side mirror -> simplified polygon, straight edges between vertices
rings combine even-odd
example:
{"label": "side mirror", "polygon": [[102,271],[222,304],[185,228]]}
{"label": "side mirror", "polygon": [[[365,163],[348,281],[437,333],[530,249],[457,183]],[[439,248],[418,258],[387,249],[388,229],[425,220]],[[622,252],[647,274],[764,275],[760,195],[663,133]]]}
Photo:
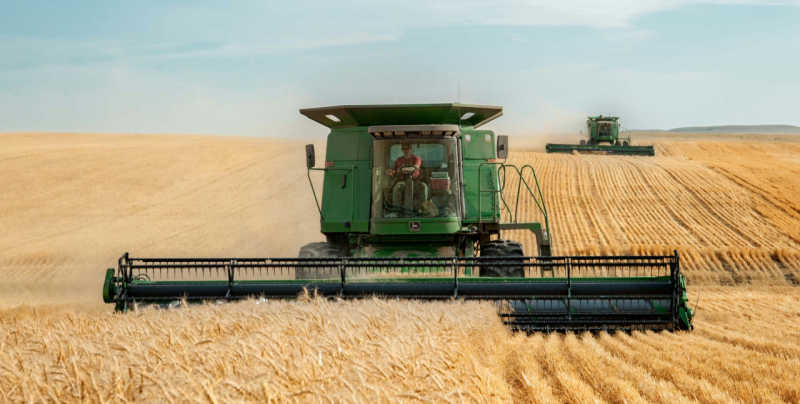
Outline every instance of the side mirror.
{"label": "side mirror", "polygon": [[308,169],[314,168],[315,164],[315,152],[314,145],[312,144],[308,144],[305,146],[306,156],[306,164]]}
{"label": "side mirror", "polygon": [[508,136],[504,135],[496,135],[497,151],[497,158],[505,160],[508,156]]}

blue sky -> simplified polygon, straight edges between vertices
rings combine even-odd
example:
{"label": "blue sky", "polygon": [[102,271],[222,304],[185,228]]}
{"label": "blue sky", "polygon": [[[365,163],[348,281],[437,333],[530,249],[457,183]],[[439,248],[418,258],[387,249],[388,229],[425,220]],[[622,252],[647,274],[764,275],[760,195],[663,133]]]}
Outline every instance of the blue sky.
{"label": "blue sky", "polygon": [[66,131],[146,133],[201,133],[291,137],[323,135],[326,130],[296,113],[298,108],[337,104],[439,102],[457,101],[505,106],[505,115],[492,126],[509,134],[578,131],[586,114],[620,114],[627,128],[667,128],[690,125],[800,123],[800,2],[655,0],[507,1],[442,0],[437,2],[383,1],[328,2],[303,0],[290,2],[130,1],[5,1],[0,19],[0,131]]}

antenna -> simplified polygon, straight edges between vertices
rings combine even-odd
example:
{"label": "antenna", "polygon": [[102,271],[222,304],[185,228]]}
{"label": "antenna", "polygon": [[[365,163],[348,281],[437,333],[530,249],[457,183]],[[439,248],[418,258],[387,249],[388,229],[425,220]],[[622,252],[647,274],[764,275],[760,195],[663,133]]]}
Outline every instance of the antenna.
{"label": "antenna", "polygon": [[458,120],[458,124],[459,128],[462,127],[462,123],[461,119],[462,113],[460,106],[460,95],[461,93],[460,78],[457,82],[457,93],[456,102],[459,106],[457,109]]}

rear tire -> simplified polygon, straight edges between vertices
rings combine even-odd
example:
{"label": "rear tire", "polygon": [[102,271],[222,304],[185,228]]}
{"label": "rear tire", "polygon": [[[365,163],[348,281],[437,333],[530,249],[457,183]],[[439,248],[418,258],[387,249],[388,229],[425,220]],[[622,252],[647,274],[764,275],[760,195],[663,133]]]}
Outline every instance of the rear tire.
{"label": "rear tire", "polygon": [[[340,257],[344,254],[341,249],[334,245],[326,242],[308,243],[299,250],[298,258],[323,258]],[[326,268],[324,269],[297,267],[295,270],[295,279],[330,279],[339,277],[338,270]]]}
{"label": "rear tire", "polygon": [[[480,277],[524,277],[524,260],[520,258],[524,256],[523,250],[521,244],[517,242],[508,240],[493,240],[480,246],[480,257],[520,257],[518,260],[505,260],[495,262],[497,263],[503,263],[508,266],[492,266],[494,262],[490,261],[484,262],[488,266],[481,266]],[[507,265],[509,264],[518,264],[516,265]]]}

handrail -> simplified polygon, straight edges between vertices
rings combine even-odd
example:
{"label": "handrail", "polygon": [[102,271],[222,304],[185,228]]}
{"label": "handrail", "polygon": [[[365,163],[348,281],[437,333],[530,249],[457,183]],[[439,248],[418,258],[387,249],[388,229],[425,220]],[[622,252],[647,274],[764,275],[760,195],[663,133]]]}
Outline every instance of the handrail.
{"label": "handrail", "polygon": [[[508,214],[509,218],[509,223],[518,223],[518,213],[520,196],[523,184],[544,217],[546,231],[550,234],[548,213],[543,194],[534,168],[528,164],[524,165],[520,168],[515,165],[502,162],[487,162],[479,164],[478,171],[478,219],[479,223],[484,221],[482,214],[481,197],[482,193],[497,193],[502,204],[500,211],[500,220],[502,220],[502,211],[504,206]],[[506,168],[512,168],[519,178],[515,199],[513,213],[503,194],[506,184],[507,177],[506,172]],[[498,177],[502,172],[502,180],[498,180],[500,185],[495,189],[483,190],[482,173],[483,166],[499,166]],[[526,168],[530,170],[533,180],[535,183],[536,192],[532,189],[531,185],[524,176]],[[497,214],[498,204],[493,203],[493,211]]]}
{"label": "handrail", "polygon": [[[479,224],[480,223],[484,222],[482,211],[482,199],[481,197],[483,193],[500,193],[500,200],[506,208],[509,213],[509,216],[511,216],[510,208],[502,196],[502,191],[505,186],[505,178],[504,176],[502,184],[498,184],[498,189],[482,190],[482,168],[485,166],[490,166],[501,165],[504,163],[496,162],[487,162],[485,163],[481,163],[478,167],[478,209],[477,215]],[[492,219],[497,215],[497,207],[493,199],[492,203],[493,207],[493,212]],[[500,209],[500,215],[502,215],[502,209]],[[513,216],[509,219],[513,221]],[[502,216],[498,219],[502,220]],[[491,182],[491,177],[489,177]]]}
{"label": "handrail", "polygon": [[[533,167],[528,164],[524,165],[520,168],[518,168],[514,165],[504,164],[501,167],[504,177],[503,185],[505,182],[505,168],[510,167],[515,169],[520,179],[518,183],[514,214],[514,218],[517,218],[512,222],[517,224],[518,218],[519,198],[520,194],[521,186],[523,183],[536,204],[538,208],[545,218],[545,228],[549,231],[549,222],[548,215],[542,191],[538,181],[538,178]],[[538,200],[534,193],[524,175],[526,167],[529,169],[535,182],[538,195]],[[501,190],[501,198],[502,196],[502,188]]]}
{"label": "handrail", "polygon": [[317,171],[323,171],[324,173],[325,169],[323,168],[316,168],[312,167],[307,169],[307,176],[315,201],[319,213],[321,218],[322,218],[322,213],[318,198],[312,181],[310,177],[310,173],[312,170]]}
{"label": "handrail", "polygon": [[353,166],[317,168],[313,167],[307,169],[307,176],[320,216],[321,220],[324,220],[320,204],[312,181],[310,177],[310,171],[320,171],[324,172],[329,171],[345,171],[347,175],[353,172],[353,180],[354,184],[352,193],[353,207],[350,219],[352,222],[354,219],[357,193],[357,189],[359,180],[357,175],[354,174],[358,171],[358,166],[352,165]]}

